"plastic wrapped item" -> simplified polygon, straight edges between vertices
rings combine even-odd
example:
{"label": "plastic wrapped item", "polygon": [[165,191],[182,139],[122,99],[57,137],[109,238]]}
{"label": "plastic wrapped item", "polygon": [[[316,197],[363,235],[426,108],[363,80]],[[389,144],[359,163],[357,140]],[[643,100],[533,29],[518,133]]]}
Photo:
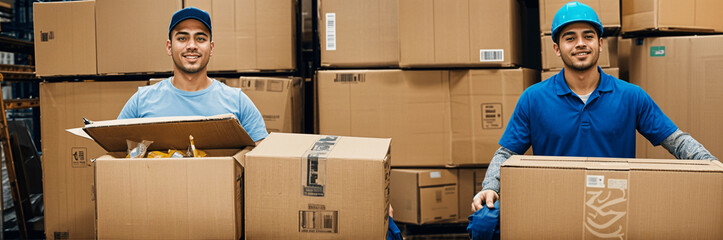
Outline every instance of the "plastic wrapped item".
{"label": "plastic wrapped item", "polygon": [[127,140],[128,151],[127,158],[142,158],[144,157],[149,146],[149,145],[153,143],[153,141],[143,140],[140,143],[135,141]]}
{"label": "plastic wrapped item", "polygon": [[184,156],[180,151],[171,149],[167,152],[155,151],[149,152],[147,157],[150,158],[183,158]]}

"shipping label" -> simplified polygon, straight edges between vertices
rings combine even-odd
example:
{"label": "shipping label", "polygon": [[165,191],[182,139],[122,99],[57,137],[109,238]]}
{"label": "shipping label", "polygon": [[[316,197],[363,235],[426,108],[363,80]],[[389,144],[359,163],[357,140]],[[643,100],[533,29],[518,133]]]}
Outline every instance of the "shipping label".
{"label": "shipping label", "polygon": [[482,125],[482,129],[500,129],[503,127],[502,104],[500,103],[481,103]]}
{"label": "shipping label", "polygon": [[318,233],[338,233],[338,211],[334,210],[326,210],[325,205],[317,204],[309,204],[309,208],[306,210],[299,210],[299,232]]}
{"label": "shipping label", "polygon": [[321,197],[325,196],[325,189],[327,177],[326,169],[327,165],[327,156],[337,142],[339,138],[338,136],[321,136],[321,138],[314,143],[304,156],[307,156],[302,161],[301,175],[302,183],[302,196],[308,196]]}

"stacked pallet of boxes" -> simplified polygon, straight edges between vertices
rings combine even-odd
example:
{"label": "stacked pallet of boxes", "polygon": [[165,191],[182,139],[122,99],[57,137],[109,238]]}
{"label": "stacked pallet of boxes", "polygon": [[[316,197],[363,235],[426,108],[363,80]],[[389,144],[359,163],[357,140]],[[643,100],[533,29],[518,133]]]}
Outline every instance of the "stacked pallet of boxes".
{"label": "stacked pallet of boxes", "polygon": [[[620,4],[618,0],[580,0],[580,2],[593,8],[597,13],[604,28],[602,49],[597,64],[602,68],[604,72],[615,77],[621,77],[620,71],[626,71],[625,67],[620,65],[619,57],[626,57],[625,52],[622,56],[618,56],[619,42],[622,47],[626,46],[628,40],[622,39],[618,35],[621,24],[620,17]],[[542,66],[541,80],[545,80],[560,72],[564,66],[562,61],[553,48],[554,43],[551,34],[551,27],[554,16],[561,7],[569,1],[563,0],[539,0],[539,6],[540,26]]]}
{"label": "stacked pallet of boxes", "polygon": [[[83,126],[83,117],[92,120],[115,119],[125,103],[139,87],[151,84],[149,76],[170,76],[173,69],[172,62],[165,49],[168,25],[172,14],[183,7],[196,6],[209,12],[212,16],[215,51],[209,66],[209,74],[221,73],[253,76],[254,72],[276,72],[275,77],[216,78],[234,87],[240,87],[253,99],[264,116],[269,132],[302,132],[301,79],[288,76],[296,67],[295,44],[295,21],[296,1],[288,0],[266,1],[216,0],[173,0],[151,1],[134,0],[126,1],[99,0],[93,1],[34,3],[35,40],[37,75],[48,80],[40,85],[42,150],[46,238],[96,239],[97,224],[95,164],[91,160],[108,152],[93,141],[72,135],[64,130]],[[179,226],[158,229],[158,233],[183,229]],[[99,79],[99,81],[76,81],[80,79]],[[134,213],[133,219],[137,219],[143,213]]]}
{"label": "stacked pallet of boxes", "polygon": [[498,147],[497,143],[520,95],[526,87],[539,80],[539,72],[522,67],[520,8],[517,0],[492,1],[470,0],[444,1],[380,0],[364,1],[342,0],[320,0],[318,12],[322,70],[317,71],[316,93],[318,104],[318,132],[328,134],[392,138],[392,204],[396,221],[417,224],[466,220],[473,195],[478,191],[485,167]]}
{"label": "stacked pallet of boxes", "polygon": [[[723,3],[716,1],[706,1],[674,2],[649,0],[643,1],[633,1],[623,0],[622,5],[622,33],[633,37],[630,56],[630,81],[642,87],[654,100],[663,111],[682,131],[687,132],[706,147],[713,155],[719,158],[723,155],[723,141],[720,137],[723,127],[715,119],[723,116],[723,83],[719,77],[723,68],[723,35],[705,36],[712,33],[718,34],[723,33],[723,20],[717,10],[723,7]],[[637,149],[637,157],[646,158],[673,158],[663,147],[654,147],[645,138],[638,134]],[[706,35],[695,35],[699,33]]]}

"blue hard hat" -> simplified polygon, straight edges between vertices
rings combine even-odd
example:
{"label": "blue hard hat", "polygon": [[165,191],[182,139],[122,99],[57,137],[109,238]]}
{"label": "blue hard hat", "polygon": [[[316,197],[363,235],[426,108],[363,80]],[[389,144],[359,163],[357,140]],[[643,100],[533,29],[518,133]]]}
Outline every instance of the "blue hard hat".
{"label": "blue hard hat", "polygon": [[599,37],[602,36],[603,31],[603,27],[595,11],[589,6],[579,2],[575,1],[574,2],[570,2],[561,7],[555,15],[552,22],[552,37],[554,42],[557,43],[559,38],[558,35],[563,28],[568,24],[575,22],[587,22],[594,26],[597,31]]}

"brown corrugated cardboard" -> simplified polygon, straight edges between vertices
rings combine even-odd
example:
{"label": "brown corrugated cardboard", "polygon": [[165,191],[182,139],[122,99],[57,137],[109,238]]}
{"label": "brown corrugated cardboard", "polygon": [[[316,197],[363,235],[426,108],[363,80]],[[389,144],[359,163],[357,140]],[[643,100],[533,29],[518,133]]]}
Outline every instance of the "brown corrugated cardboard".
{"label": "brown corrugated cardboard", "polygon": [[517,155],[507,160],[501,167],[500,207],[501,215],[501,235],[511,239],[593,239],[608,238],[631,239],[723,239],[723,206],[719,203],[723,195],[723,164],[704,160],[617,159],[595,158],[523,156]]}
{"label": "brown corrugated cardboard", "polygon": [[622,32],[648,31],[652,30],[667,31],[694,32],[723,32],[723,20],[720,16],[720,9],[723,8],[723,2],[712,0],[698,0],[686,1],[664,0],[622,0]]}
{"label": "brown corrugated cardboard", "polygon": [[[578,1],[593,8],[597,14],[603,26],[613,28],[621,26],[620,8],[621,6],[619,0],[580,0]],[[551,34],[551,26],[555,15],[560,8],[570,1],[566,0],[540,0],[539,5],[540,27],[541,33]]]}
{"label": "brown corrugated cardboard", "polygon": [[504,67],[522,64],[521,43],[520,9],[517,0],[492,1],[474,0],[399,0],[399,14],[400,66],[405,67],[444,67],[487,66]]}
{"label": "brown corrugated cardboard", "polygon": [[381,139],[278,133],[271,133],[260,145],[246,155],[245,174],[245,204],[246,222],[246,239],[385,239],[388,226],[390,167],[390,139]]}
{"label": "brown corrugated cardboard", "polygon": [[33,18],[35,38],[35,50],[36,76],[88,75],[97,75],[96,64],[95,5],[94,1],[33,3]]}
{"label": "brown corrugated cardboard", "polygon": [[464,221],[468,221],[467,217],[474,213],[471,209],[472,200],[476,194],[482,190],[482,185],[485,175],[487,168],[459,168],[458,171],[458,206],[459,210],[458,215],[459,220]]}
{"label": "brown corrugated cardboard", "polygon": [[226,84],[232,87],[239,87],[250,98],[262,114],[268,131],[273,132],[302,133],[304,124],[304,114],[303,81],[301,78],[260,77],[241,77],[236,79],[227,79]]}
{"label": "brown corrugated cardboard", "polygon": [[[323,134],[329,134],[371,137],[389,137],[395,139],[395,143],[392,147],[395,155],[393,166],[437,166],[479,164],[488,163],[495,150],[499,148],[498,141],[514,108],[517,99],[525,88],[537,81],[539,74],[533,70],[519,68],[515,69],[464,70],[444,71],[361,70],[317,71],[318,81],[319,130]],[[489,107],[499,115],[488,118],[483,116],[481,107]]]}
{"label": "brown corrugated cardboard", "polygon": [[[171,72],[173,64],[171,58],[167,54],[165,46],[168,35],[168,28],[172,14],[182,8],[182,0],[156,0],[152,1],[136,0],[115,1],[111,0],[96,0],[95,13],[96,18],[97,66],[99,74],[141,73],[150,72]],[[129,18],[128,13],[135,13]]]}
{"label": "brown corrugated cardboard", "polygon": [[116,118],[127,100],[137,91],[138,87],[147,85],[147,81],[139,81],[121,82],[74,82],[40,83],[41,112],[42,158],[43,170],[45,231],[47,239],[67,238],[72,239],[92,239],[96,237],[94,228],[95,214],[95,200],[92,194],[94,178],[92,166],[90,160],[101,156],[106,152],[91,140],[77,137],[65,131],[65,129],[83,126],[82,118],[95,119],[111,119]]}
{"label": "brown corrugated cardboard", "polygon": [[[546,80],[554,75],[559,73],[562,70],[560,69],[556,70],[552,70],[546,71],[541,72],[541,79],[542,81]],[[620,74],[619,72],[619,68],[602,68],[603,72],[617,78],[619,78]]]}
{"label": "brown corrugated cardboard", "polygon": [[457,183],[457,169],[393,169],[391,173],[391,203],[394,210],[394,221],[399,222],[421,224],[433,223],[458,220],[458,211],[457,202],[458,198]]}
{"label": "brown corrugated cardboard", "polygon": [[97,202],[97,221],[98,239],[157,239],[161,238],[184,239],[239,239],[243,233],[243,169],[240,164],[244,155],[248,150],[241,151],[232,149],[221,152],[208,151],[209,156],[202,158],[165,158],[161,159],[149,158],[122,158],[123,153],[115,158],[110,155],[102,156],[95,161],[95,178]]}
{"label": "brown corrugated cardboard", "polygon": [[[541,45],[542,54],[542,67],[544,70],[557,69],[562,69],[564,65],[560,57],[556,55],[556,54],[553,48],[554,43],[550,35],[544,35],[541,38],[542,47]],[[618,63],[617,49],[618,47],[617,41],[618,41],[617,37],[613,36],[614,37],[605,37],[603,40],[603,49],[599,54],[598,65],[603,68],[610,67],[617,67]]]}
{"label": "brown corrugated cardboard", "polygon": [[394,157],[393,166],[443,166],[451,162],[451,144],[449,93],[449,71],[413,71],[391,70],[340,70],[338,71],[317,71],[318,83],[319,133],[324,134],[343,135],[365,137],[385,137],[394,139],[393,151]]}
{"label": "brown corrugated cardboard", "polygon": [[210,60],[208,67],[208,71],[288,70],[294,69],[296,61],[295,28],[296,0],[184,0],[184,7],[196,7],[208,11],[211,16],[211,21],[213,25],[213,40],[215,44],[214,53]]}
{"label": "brown corrugated cardboard", "polygon": [[519,97],[526,88],[539,81],[539,72],[529,69],[520,68],[516,69],[459,70],[450,71],[451,118],[452,136],[452,166],[488,164],[496,150],[500,147],[498,142],[502,135],[513,112]]}
{"label": "brown corrugated cardboard", "polygon": [[[192,239],[204,238],[219,239],[239,239],[243,233],[243,209],[242,172],[243,156],[251,149],[241,150],[254,144],[232,113],[208,117],[168,117],[98,121],[84,126],[82,130],[109,153],[95,160],[96,231],[98,239],[154,239],[159,238]],[[127,154],[127,140],[139,142],[143,140],[153,141],[146,150],[151,151],[183,150],[189,148],[189,135],[193,136],[196,149],[204,150],[209,156],[177,159],[124,158]]]}
{"label": "brown corrugated cardboard", "polygon": [[318,12],[321,65],[335,67],[367,67],[398,66],[399,57],[398,0],[367,0],[363,1],[351,0],[319,0]]}
{"label": "brown corrugated cardboard", "polygon": [[[723,131],[723,126],[716,119],[723,117],[723,81],[719,80],[723,72],[723,36],[687,36],[685,37],[667,37],[647,38],[636,40],[639,44],[634,43],[631,50],[630,81],[642,87],[653,99],[668,117],[683,131],[688,133],[707,148],[713,155],[719,157],[723,155],[723,140],[720,136]],[[653,147],[648,140],[637,142],[646,148],[645,153],[637,156],[651,158],[674,158],[663,147]]]}

